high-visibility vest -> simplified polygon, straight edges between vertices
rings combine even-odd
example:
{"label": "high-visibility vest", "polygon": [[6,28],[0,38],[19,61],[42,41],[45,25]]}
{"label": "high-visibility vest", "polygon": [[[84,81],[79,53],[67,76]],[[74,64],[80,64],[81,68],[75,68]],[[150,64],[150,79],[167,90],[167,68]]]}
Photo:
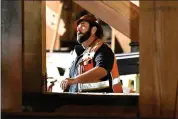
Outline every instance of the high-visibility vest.
{"label": "high-visibility vest", "polygon": [[[102,46],[104,42],[101,40],[97,40],[93,43],[95,44],[87,49],[89,50],[87,50],[82,54],[84,54],[82,58],[82,62],[80,62],[79,67],[79,74],[81,74],[93,68],[94,67],[93,60],[95,54],[98,49]],[[112,81],[112,86],[113,92],[118,93],[123,93],[123,91],[121,83],[119,77],[119,73],[117,64],[115,56],[114,57],[114,63],[112,69],[110,73],[111,73]],[[105,81],[102,81],[94,83],[88,83],[78,84],[78,87],[80,91],[83,91],[94,90],[108,88],[110,86],[109,83],[109,79]],[[105,44],[107,45],[106,42]]]}

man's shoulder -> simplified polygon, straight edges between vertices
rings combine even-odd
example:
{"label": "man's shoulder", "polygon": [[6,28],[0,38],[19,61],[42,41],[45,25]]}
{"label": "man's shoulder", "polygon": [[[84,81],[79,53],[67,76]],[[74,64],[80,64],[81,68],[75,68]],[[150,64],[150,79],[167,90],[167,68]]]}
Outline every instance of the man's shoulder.
{"label": "man's shoulder", "polygon": [[94,56],[94,58],[98,57],[105,58],[112,58],[110,59],[114,58],[114,54],[112,50],[108,45],[104,43],[96,52]]}
{"label": "man's shoulder", "polygon": [[98,50],[98,52],[105,52],[113,54],[113,52],[109,45],[107,43],[103,43],[102,45]]}

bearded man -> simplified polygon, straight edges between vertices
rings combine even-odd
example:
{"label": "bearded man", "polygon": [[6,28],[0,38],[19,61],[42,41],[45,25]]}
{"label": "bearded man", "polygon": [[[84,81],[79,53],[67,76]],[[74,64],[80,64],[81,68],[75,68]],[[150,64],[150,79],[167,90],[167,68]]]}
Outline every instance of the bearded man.
{"label": "bearded man", "polygon": [[102,40],[103,34],[103,30],[100,24],[98,23],[96,18],[92,14],[88,14],[83,16],[78,20],[75,22],[77,27],[77,42],[81,45],[75,46],[75,47],[72,54],[74,59],[71,66],[69,70],[69,78],[67,78],[61,82],[61,87],[64,91],[69,92],[118,92],[122,93],[122,87],[119,78],[118,68],[114,54],[110,48],[108,44],[107,44]]}

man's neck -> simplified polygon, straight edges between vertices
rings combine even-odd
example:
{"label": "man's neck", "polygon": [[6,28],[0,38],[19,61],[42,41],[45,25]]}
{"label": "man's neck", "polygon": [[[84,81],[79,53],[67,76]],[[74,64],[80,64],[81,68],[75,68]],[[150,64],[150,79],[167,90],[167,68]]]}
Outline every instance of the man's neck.
{"label": "man's neck", "polygon": [[91,37],[81,45],[84,47],[82,48],[86,49],[92,45],[97,39],[97,37]]}

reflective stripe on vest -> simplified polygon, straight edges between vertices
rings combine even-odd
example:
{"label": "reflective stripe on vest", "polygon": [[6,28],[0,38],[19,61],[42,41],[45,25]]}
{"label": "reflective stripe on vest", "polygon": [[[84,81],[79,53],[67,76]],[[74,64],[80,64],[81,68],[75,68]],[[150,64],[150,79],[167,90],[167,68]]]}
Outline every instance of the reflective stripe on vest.
{"label": "reflective stripe on vest", "polygon": [[[102,81],[94,83],[90,83],[78,84],[80,92],[81,91],[85,91],[94,90],[108,88],[109,86],[109,80],[105,80],[107,81]],[[115,85],[119,83],[120,81],[120,79],[118,78],[116,78],[112,80],[112,85]]]}
{"label": "reflective stripe on vest", "polygon": [[[95,40],[94,46],[89,48],[87,53],[85,53],[82,59],[83,59],[81,63],[80,64],[80,72],[79,70],[80,74],[81,74],[93,68],[93,58],[96,51],[101,47],[104,42],[101,40],[97,40],[96,42]],[[113,91],[118,93],[122,93],[123,92],[122,90],[122,86],[120,82],[118,68],[116,59],[114,56],[114,62],[113,67],[111,71],[112,83]],[[79,90],[79,91],[83,91],[92,90],[108,88],[109,86],[109,79],[106,81],[102,81],[95,83],[90,83],[78,84]]]}
{"label": "reflective stripe on vest", "polygon": [[109,81],[107,80],[105,81],[103,81],[95,83],[89,83],[79,84],[79,90],[81,91],[85,91],[94,90],[108,88],[109,86]]}

